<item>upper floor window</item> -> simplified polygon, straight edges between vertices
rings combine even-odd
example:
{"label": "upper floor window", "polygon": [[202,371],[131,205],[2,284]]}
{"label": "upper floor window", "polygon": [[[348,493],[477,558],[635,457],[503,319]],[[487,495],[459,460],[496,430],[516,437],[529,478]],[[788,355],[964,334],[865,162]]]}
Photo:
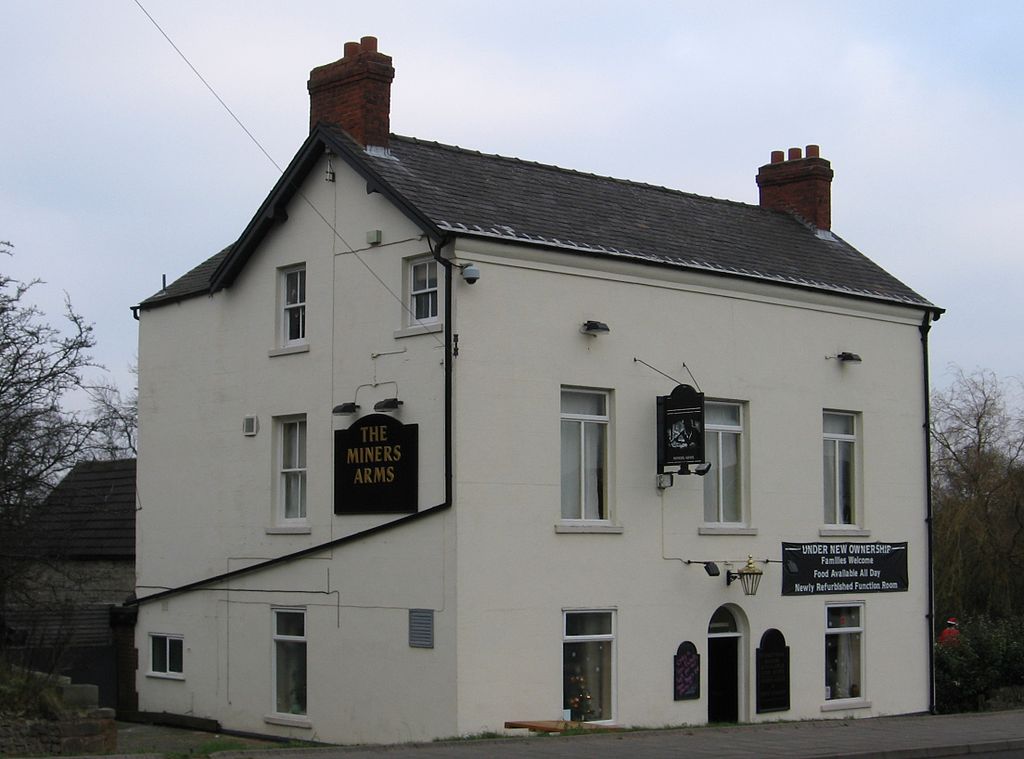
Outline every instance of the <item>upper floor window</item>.
{"label": "upper floor window", "polygon": [[287,346],[306,342],[306,271],[304,266],[298,266],[281,271],[282,302],[282,323],[281,327],[282,345]]}
{"label": "upper floor window", "polygon": [[703,479],[704,493],[704,522],[709,523],[739,523],[743,521],[742,498],[742,434],[743,428],[742,407],[740,403],[706,402],[705,407],[705,454],[712,467]]}
{"label": "upper floor window", "polygon": [[563,389],[561,395],[561,519],[582,520],[608,520],[607,473],[609,415],[608,410],[608,393],[603,391],[572,389]]}
{"label": "upper floor window", "polygon": [[282,521],[304,520],[306,516],[306,420],[304,416],[281,419],[278,423],[279,429],[279,512]]}
{"label": "upper floor window", "polygon": [[408,279],[409,285],[409,305],[411,318],[416,323],[432,322],[438,320],[438,293],[437,262],[433,259],[418,259],[410,262]]}
{"label": "upper floor window", "polygon": [[855,512],[856,414],[825,411],[823,415],[823,480],[824,524],[855,525],[858,516]]}

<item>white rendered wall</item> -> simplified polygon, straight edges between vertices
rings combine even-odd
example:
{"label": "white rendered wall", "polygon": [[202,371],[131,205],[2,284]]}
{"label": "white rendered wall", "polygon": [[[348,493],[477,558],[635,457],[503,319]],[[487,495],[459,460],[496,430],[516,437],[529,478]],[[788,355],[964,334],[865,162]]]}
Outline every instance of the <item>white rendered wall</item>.
{"label": "white rendered wall", "polygon": [[[142,312],[140,328],[140,433],[138,553],[138,595],[142,597],[332,541],[397,518],[402,515],[333,515],[333,433],[359,416],[331,416],[334,405],[355,399],[367,415],[377,400],[398,396],[405,403],[393,417],[419,427],[419,510],[443,503],[443,338],[438,332],[412,334],[401,302],[407,258],[430,253],[417,228],[336,160],[337,183],[324,182],[323,166],[311,171],[302,191],[339,230],[339,240],[298,195],[288,205],[288,220],[272,230],[229,289]],[[228,728],[326,741],[371,742],[423,739],[455,732],[453,549],[451,517],[443,512],[404,527],[270,570],[213,583],[202,589],[141,605],[137,632],[140,708],[216,719]],[[277,605],[307,609],[309,717],[290,727],[272,716],[272,609]],[[276,518],[277,462],[274,417],[307,415],[307,525],[298,531],[282,531]],[[279,270],[302,262],[306,266],[308,351],[280,354]],[[149,634],[153,632],[185,636],[184,681],[149,675]],[[435,610],[435,648],[423,649],[408,646],[408,609]],[[242,419],[256,414],[260,430],[255,437],[242,436]],[[365,244],[370,230],[381,230],[382,245]]]}
{"label": "white rendered wall", "polygon": [[[456,362],[459,651],[459,727],[462,732],[501,728],[505,721],[562,717],[562,610],[576,608],[616,610],[616,722],[627,725],[697,724],[707,720],[707,626],[717,606],[728,603],[749,626],[741,648],[744,691],[741,720],[865,716],[928,709],[927,593],[922,359],[918,312],[811,295],[788,289],[747,285],[747,294],[711,290],[712,278],[692,276],[673,285],[664,269],[611,264],[612,273],[570,268],[572,258],[515,253],[481,245],[458,255],[478,263],[483,276],[472,288],[459,283],[456,295],[460,355]],[[660,493],[655,486],[655,396],[669,393],[675,384],[635,361],[635,356],[692,385],[684,361],[708,397],[745,402],[749,525],[757,534],[698,534],[703,519],[702,480],[677,476],[675,487]],[[782,597],[780,564],[768,564],[758,596],[745,598],[738,584],[726,588],[724,571],[739,569],[748,554],[779,561],[782,542],[844,541],[909,541],[909,593]],[[561,385],[611,390],[610,486],[612,519],[622,534],[558,534],[560,490],[559,404]],[[824,531],[822,499],[822,409],[848,410],[860,413],[860,532],[848,537]],[[865,601],[865,699],[858,709],[823,712],[825,603]],[[754,705],[754,652],[764,630],[781,629],[791,650],[791,710],[757,716]],[[672,658],[680,642],[690,640],[702,655],[702,699],[672,701]],[[586,319],[605,321],[612,332],[593,339],[578,332]],[[724,574],[714,579],[684,559],[718,561]],[[850,366],[825,357],[844,350],[860,353],[864,363]]]}

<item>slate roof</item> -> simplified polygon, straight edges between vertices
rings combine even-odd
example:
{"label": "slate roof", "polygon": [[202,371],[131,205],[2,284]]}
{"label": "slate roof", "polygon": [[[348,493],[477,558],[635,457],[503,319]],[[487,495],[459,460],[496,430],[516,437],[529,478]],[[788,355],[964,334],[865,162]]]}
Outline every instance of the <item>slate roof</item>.
{"label": "slate roof", "polygon": [[[677,267],[905,304],[942,312],[836,235],[822,235],[792,215],[734,201],[722,200],[641,183],[606,177],[394,135],[387,154],[369,153],[356,147],[341,129],[320,124],[302,150],[334,148],[372,182],[412,209],[442,233],[537,245],[583,255],[623,258],[658,266]],[[227,265],[241,266],[228,247],[143,303],[144,308],[210,291],[212,275]],[[274,192],[294,192],[293,178],[280,182]],[[248,257],[250,245],[234,254]],[[300,163],[301,150],[289,169]],[[266,216],[270,197],[260,212]]]}
{"label": "slate roof", "polygon": [[34,517],[33,551],[46,556],[83,559],[132,559],[135,555],[136,459],[108,461],[90,461],[77,464],[51,493]]}

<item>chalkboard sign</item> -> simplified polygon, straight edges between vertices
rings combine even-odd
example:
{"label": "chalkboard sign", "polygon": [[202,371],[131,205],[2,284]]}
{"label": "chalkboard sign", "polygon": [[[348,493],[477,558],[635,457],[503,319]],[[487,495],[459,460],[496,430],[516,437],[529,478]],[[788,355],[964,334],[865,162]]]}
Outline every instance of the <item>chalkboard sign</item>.
{"label": "chalkboard sign", "polygon": [[779,630],[769,629],[762,636],[760,646],[756,651],[756,713],[785,711],[790,709],[790,649],[785,643],[785,638]]}
{"label": "chalkboard sign", "polygon": [[688,641],[680,644],[674,657],[674,700],[698,699],[700,695],[700,656],[697,652],[695,645]]}

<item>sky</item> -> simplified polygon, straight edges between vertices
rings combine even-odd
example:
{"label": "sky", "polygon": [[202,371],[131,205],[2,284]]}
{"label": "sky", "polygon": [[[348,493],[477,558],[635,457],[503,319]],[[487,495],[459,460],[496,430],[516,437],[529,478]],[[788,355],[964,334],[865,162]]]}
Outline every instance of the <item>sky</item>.
{"label": "sky", "polygon": [[524,2],[291,0],[0,0],[4,44],[0,59],[0,239],[13,243],[14,256],[0,259],[0,272],[25,280],[39,278],[31,296],[57,325],[65,296],[95,326],[97,378],[131,388],[138,333],[130,308],[237,238],[280,174],[176,51],[176,46],[277,164],[285,167],[308,133],[307,77],[311,68],[341,58],[344,42],[372,34],[394,62],[391,127],[395,133],[753,204],[758,200],[754,176],[773,150],[818,143],[835,172],[832,188],[832,230],[946,312],[930,331],[932,384],[940,389],[951,382],[954,367],[990,369],[1002,378],[1024,377],[1021,237],[1014,229],[1024,210],[1024,3],[887,0],[608,2],[604,0]]}

